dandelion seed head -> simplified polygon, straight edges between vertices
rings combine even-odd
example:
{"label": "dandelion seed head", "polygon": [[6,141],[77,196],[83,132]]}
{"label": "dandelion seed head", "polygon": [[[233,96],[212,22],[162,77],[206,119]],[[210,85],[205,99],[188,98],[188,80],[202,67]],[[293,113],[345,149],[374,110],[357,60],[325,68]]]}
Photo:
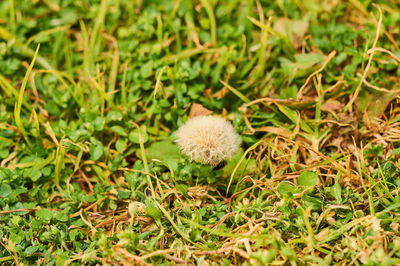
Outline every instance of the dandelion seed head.
{"label": "dandelion seed head", "polygon": [[184,125],[179,128],[176,134],[177,138],[176,142],[179,146],[182,153],[188,156],[192,160],[197,162],[214,166],[218,165],[221,162],[234,156],[238,151],[240,147],[240,141],[239,136],[235,131],[231,123],[227,120],[223,118],[215,116],[198,116],[189,119]]}

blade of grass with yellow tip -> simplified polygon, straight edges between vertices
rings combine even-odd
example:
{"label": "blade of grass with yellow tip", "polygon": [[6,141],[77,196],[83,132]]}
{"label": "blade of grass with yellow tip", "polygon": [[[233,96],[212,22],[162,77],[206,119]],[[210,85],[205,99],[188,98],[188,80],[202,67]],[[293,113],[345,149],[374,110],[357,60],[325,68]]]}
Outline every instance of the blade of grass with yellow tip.
{"label": "blade of grass with yellow tip", "polygon": [[22,134],[29,146],[31,146],[31,144],[27,135],[27,133],[25,129],[21,120],[21,111],[23,100],[24,92],[31,72],[35,63],[36,59],[40,47],[40,43],[37,48],[33,58],[29,66],[22,83],[19,93],[18,97],[17,102],[15,105],[14,112],[15,121],[18,129]]}
{"label": "blade of grass with yellow tip", "polygon": [[55,162],[54,178],[54,182],[58,190],[62,193],[63,193],[63,189],[61,188],[60,183],[61,169],[64,162],[64,158],[65,152],[63,147],[62,144],[63,141],[61,140],[58,145],[56,153]]}
{"label": "blade of grass with yellow tip", "polygon": [[165,69],[170,68],[167,66],[163,66],[165,67],[162,67],[158,74],[156,79],[156,83],[153,95],[153,97],[155,97],[157,92],[161,95],[160,88],[161,90],[161,81],[162,75]]}

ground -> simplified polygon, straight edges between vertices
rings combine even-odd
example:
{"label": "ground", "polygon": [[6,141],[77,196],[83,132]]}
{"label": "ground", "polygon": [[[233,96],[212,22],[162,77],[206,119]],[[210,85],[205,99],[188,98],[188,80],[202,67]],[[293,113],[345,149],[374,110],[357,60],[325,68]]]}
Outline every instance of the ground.
{"label": "ground", "polygon": [[[0,264],[9,265],[120,265],[183,265],[312,265],[400,265],[400,104],[400,5],[398,0],[337,0],[331,1],[261,0],[2,0],[0,7]],[[241,138],[241,151],[219,170],[189,160],[176,146],[174,133],[191,116],[213,114],[230,120]]]}

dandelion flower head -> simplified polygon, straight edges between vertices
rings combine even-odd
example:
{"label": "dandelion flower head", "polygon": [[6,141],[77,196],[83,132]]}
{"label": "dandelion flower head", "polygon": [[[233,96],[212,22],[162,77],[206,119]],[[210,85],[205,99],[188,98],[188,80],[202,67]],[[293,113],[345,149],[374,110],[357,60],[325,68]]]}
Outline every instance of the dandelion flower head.
{"label": "dandelion flower head", "polygon": [[238,151],[240,147],[240,141],[239,136],[235,131],[231,123],[227,120],[223,118],[215,116],[198,116],[191,118],[182,126],[178,130],[176,134],[177,138],[176,142],[179,146],[182,153],[188,156],[192,160],[204,164],[215,166],[225,160],[234,156]]}

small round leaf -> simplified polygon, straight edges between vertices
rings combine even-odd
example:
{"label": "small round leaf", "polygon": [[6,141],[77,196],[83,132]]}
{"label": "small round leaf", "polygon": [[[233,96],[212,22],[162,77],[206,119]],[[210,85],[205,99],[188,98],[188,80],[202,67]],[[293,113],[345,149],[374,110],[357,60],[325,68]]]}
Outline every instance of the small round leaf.
{"label": "small round leaf", "polygon": [[297,181],[298,185],[306,187],[311,187],[315,186],[318,182],[318,173],[310,171],[303,171],[299,176]]}

